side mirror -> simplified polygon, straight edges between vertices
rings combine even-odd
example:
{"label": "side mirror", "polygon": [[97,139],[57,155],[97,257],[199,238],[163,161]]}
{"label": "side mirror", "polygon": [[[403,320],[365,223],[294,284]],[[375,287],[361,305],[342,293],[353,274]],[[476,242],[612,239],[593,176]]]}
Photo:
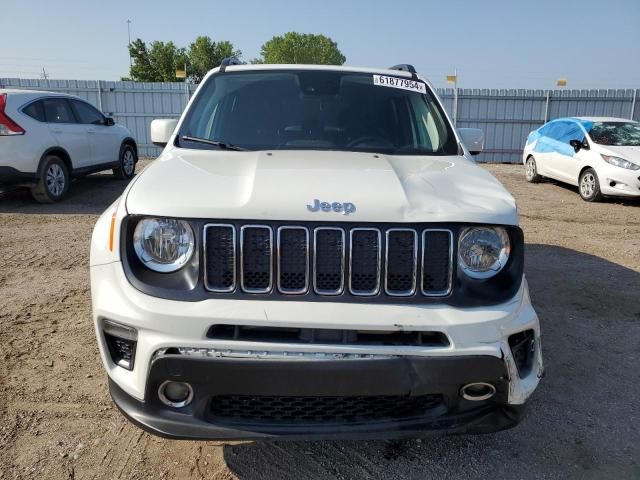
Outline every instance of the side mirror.
{"label": "side mirror", "polygon": [[457,131],[459,135],[462,142],[466,147],[472,155],[476,155],[482,152],[484,148],[484,134],[482,130],[473,128],[458,128]]}
{"label": "side mirror", "polygon": [[577,153],[582,149],[589,150],[589,145],[586,140],[582,141],[574,139],[570,140],[569,144],[573,147],[575,152]]}
{"label": "side mirror", "polygon": [[150,130],[151,140],[153,144],[162,147],[166,146],[174,132],[178,123],[178,119],[154,119],[151,123]]}
{"label": "side mirror", "polygon": [[115,125],[115,122],[113,118],[111,117],[105,117],[105,126],[111,126]]}

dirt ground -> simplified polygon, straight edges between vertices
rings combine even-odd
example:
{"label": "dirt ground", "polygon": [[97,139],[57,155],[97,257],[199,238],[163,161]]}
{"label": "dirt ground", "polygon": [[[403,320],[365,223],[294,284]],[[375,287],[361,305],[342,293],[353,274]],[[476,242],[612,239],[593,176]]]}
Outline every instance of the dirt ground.
{"label": "dirt ground", "polygon": [[0,478],[77,479],[122,479],[153,478],[190,479],[417,478],[640,478],[640,202],[589,204],[582,201],[574,189],[549,182],[537,185],[526,184],[520,165],[493,165],[488,167],[517,198],[527,243],[526,270],[535,306],[541,319],[547,376],[531,400],[528,415],[516,429],[486,436],[435,436],[417,441],[219,443],[212,442],[169,441],[146,434],[126,421],[111,403],[90,320],[88,253],[91,230],[98,215],[119,195],[126,184],[107,175],[95,175],[75,183],[69,198],[59,205],[37,206],[24,191],[0,194]]}

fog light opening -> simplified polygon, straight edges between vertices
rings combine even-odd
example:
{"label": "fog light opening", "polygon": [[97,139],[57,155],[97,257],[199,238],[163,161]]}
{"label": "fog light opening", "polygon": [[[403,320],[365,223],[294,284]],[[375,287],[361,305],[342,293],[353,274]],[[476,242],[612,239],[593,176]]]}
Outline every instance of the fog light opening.
{"label": "fog light opening", "polygon": [[173,408],[181,408],[187,406],[192,402],[194,394],[193,389],[190,384],[183,382],[179,382],[167,380],[161,384],[158,390],[158,395],[162,403]]}
{"label": "fog light opening", "polygon": [[133,370],[134,364],[137,341],[137,329],[109,320],[104,319],[102,323],[103,333],[112,361],[117,365],[127,370]]}
{"label": "fog light opening", "polygon": [[474,401],[480,401],[487,400],[494,396],[496,392],[495,388],[492,384],[480,382],[466,384],[461,388],[460,393],[463,398],[467,400]]}

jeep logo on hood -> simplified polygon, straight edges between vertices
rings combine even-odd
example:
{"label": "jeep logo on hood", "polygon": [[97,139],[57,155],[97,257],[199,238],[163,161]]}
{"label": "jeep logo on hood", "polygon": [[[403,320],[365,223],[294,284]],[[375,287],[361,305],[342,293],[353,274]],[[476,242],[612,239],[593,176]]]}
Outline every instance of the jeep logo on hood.
{"label": "jeep logo on hood", "polygon": [[315,198],[313,204],[308,204],[307,209],[312,212],[316,212],[320,211],[325,212],[331,212],[340,213],[344,215],[348,215],[355,212],[356,208],[355,204],[348,202],[340,203],[342,202],[325,202]]}

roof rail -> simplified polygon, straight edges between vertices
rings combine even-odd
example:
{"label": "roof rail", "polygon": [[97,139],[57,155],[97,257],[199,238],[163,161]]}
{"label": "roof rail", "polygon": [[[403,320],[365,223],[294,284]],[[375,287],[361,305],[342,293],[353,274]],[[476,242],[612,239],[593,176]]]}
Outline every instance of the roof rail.
{"label": "roof rail", "polygon": [[243,63],[235,56],[231,56],[223,59],[220,65],[220,70],[219,70],[222,74],[225,71],[227,66],[234,65],[239,65]]}
{"label": "roof rail", "polygon": [[414,80],[417,79],[417,74],[416,70],[414,66],[410,64],[400,64],[390,67],[390,70],[396,70],[403,71],[411,73]]}

